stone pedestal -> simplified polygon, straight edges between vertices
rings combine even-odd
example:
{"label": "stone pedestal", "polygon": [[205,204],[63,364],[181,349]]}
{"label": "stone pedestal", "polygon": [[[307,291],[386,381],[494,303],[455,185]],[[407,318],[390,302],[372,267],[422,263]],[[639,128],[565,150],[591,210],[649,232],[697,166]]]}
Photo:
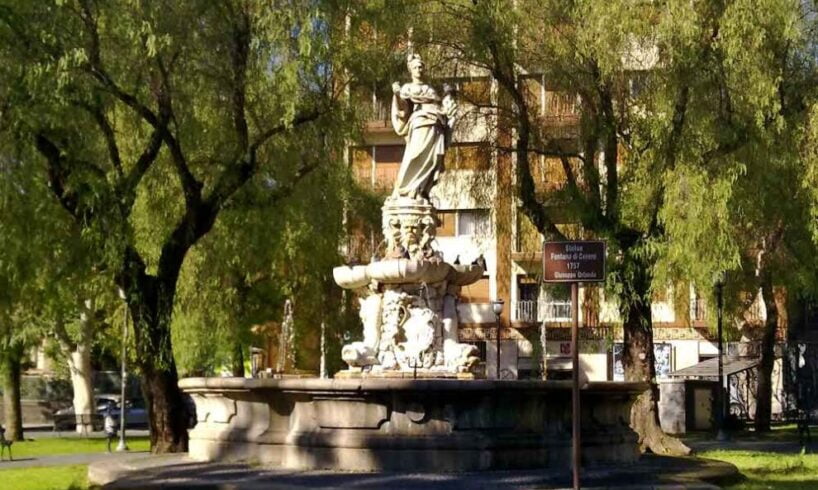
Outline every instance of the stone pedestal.
{"label": "stone pedestal", "polygon": [[[180,387],[192,396],[197,408],[198,425],[190,432],[190,457],[208,461],[251,461],[294,470],[325,469],[349,471],[400,471],[427,472],[550,467],[569,467],[571,459],[571,394],[569,382],[524,380],[514,381],[433,379],[288,379],[196,378],[180,380]],[[634,463],[639,454],[636,434],[629,428],[630,408],[636,396],[648,388],[645,384],[600,382],[587,384],[582,390],[582,456],[584,465]]]}
{"label": "stone pedestal", "polygon": [[434,247],[437,221],[435,208],[424,198],[388,197],[382,209],[384,242],[383,258],[366,265],[336,267],[333,271],[334,279],[339,286],[357,291],[360,299],[360,314],[363,325],[363,340],[342,347],[342,358],[352,369],[372,373],[403,372],[422,373],[426,377],[435,373],[446,375],[469,372],[479,360],[474,346],[458,342],[457,302],[461,287],[476,282],[485,271],[478,265],[460,266],[445,263]]}

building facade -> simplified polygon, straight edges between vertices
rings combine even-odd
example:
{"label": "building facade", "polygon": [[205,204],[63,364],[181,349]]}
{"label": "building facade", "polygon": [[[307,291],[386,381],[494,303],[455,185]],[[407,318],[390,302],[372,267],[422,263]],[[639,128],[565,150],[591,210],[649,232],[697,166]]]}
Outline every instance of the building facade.
{"label": "building facade", "polygon": [[[477,345],[488,377],[514,379],[541,376],[544,364],[549,378],[570,378],[570,329],[571,305],[568,285],[547,285],[541,282],[542,237],[520,210],[513,190],[516,161],[508,155],[499,155],[494,139],[492,118],[480,106],[490,106],[495,88],[487,76],[444,80],[457,88],[462,117],[446,157],[446,170],[432,192],[432,200],[439,214],[437,246],[447,262],[468,263],[484,259],[486,272],[482,280],[464,289],[459,307],[460,341]],[[656,295],[652,306],[657,378],[662,381],[671,372],[717,356],[714,322],[709,321],[705,301],[691,284],[679,283]],[[617,306],[598,285],[582,285],[579,296],[581,376],[591,380],[620,380],[624,377],[621,361],[623,332]],[[404,141],[393,132],[388,118],[392,94],[383,96],[370,92],[355,97],[364,108],[371,109],[362,140],[349,148],[349,162],[359,185],[385,195],[392,190],[403,152]],[[543,130],[568,145],[575,144],[579,133],[578,97],[551,89],[543,78],[533,74],[525,79],[531,104],[538,109]],[[566,185],[561,161],[542,156],[532,159],[532,171],[538,190],[544,193]],[[377,228],[353,225],[348,249],[352,259],[367,263],[382,239]],[[764,321],[764,303],[757,297],[745,320],[748,332]],[[582,237],[579,226],[568,222],[560,225],[567,236]],[[505,307],[498,319],[492,311],[491,300],[503,300]]]}

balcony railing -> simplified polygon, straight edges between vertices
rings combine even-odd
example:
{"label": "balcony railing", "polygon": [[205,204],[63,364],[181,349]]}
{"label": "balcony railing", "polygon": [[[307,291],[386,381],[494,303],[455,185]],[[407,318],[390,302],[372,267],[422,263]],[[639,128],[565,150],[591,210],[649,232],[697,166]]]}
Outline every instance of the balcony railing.
{"label": "balcony railing", "polygon": [[546,301],[524,300],[516,302],[516,320],[522,322],[563,322],[571,320],[571,301]]}

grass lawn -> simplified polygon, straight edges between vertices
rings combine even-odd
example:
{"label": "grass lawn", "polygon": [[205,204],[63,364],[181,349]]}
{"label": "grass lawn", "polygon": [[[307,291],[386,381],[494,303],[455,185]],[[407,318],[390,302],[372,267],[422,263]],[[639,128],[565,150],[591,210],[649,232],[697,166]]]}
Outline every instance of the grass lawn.
{"label": "grass lawn", "polygon": [[79,490],[88,488],[87,475],[87,465],[73,465],[69,466],[60,466],[40,467],[0,470],[0,487],[11,490]]}
{"label": "grass lawn", "polygon": [[[80,438],[40,438],[35,440],[17,441],[12,446],[14,459],[19,459],[62,454],[105,452],[107,444],[105,439],[95,438],[86,439]],[[149,437],[126,438],[128,446],[131,451],[147,451],[150,447]],[[111,446],[116,447],[116,440]]]}
{"label": "grass lawn", "polygon": [[727,487],[731,490],[779,489],[784,490],[805,489],[818,489],[818,454],[785,454],[769,452],[761,452],[737,450],[715,450],[700,453],[696,456],[726,461],[734,464],[746,478],[743,482]]}
{"label": "grass lawn", "polygon": [[[69,465],[21,468],[17,469],[3,469],[0,462],[0,489],[29,490],[79,490],[88,488],[87,475],[87,465]],[[12,447],[14,459],[24,459],[51,456],[64,454],[95,453],[105,452],[107,444],[105,439],[95,438],[88,439],[76,438],[40,438],[40,439],[15,442]],[[130,451],[149,451],[150,443],[148,437],[127,438]]]}

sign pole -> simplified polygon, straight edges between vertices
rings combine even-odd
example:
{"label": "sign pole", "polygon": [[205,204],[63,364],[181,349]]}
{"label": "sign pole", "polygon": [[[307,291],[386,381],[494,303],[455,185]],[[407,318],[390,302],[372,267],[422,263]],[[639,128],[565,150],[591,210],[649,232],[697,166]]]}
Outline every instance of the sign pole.
{"label": "sign pole", "polygon": [[580,490],[581,442],[581,418],[579,372],[579,312],[578,289],[580,283],[605,281],[606,244],[602,241],[586,240],[564,241],[544,242],[542,255],[543,265],[543,283],[570,283],[571,289],[572,326],[571,331],[572,389],[572,449],[573,489]]}
{"label": "sign pole", "polygon": [[580,404],[579,369],[578,342],[578,282],[571,282],[572,325],[571,341],[572,363],[572,442],[573,478],[573,486],[574,490],[580,490],[580,480],[579,473],[581,462],[580,419],[581,415]]}

